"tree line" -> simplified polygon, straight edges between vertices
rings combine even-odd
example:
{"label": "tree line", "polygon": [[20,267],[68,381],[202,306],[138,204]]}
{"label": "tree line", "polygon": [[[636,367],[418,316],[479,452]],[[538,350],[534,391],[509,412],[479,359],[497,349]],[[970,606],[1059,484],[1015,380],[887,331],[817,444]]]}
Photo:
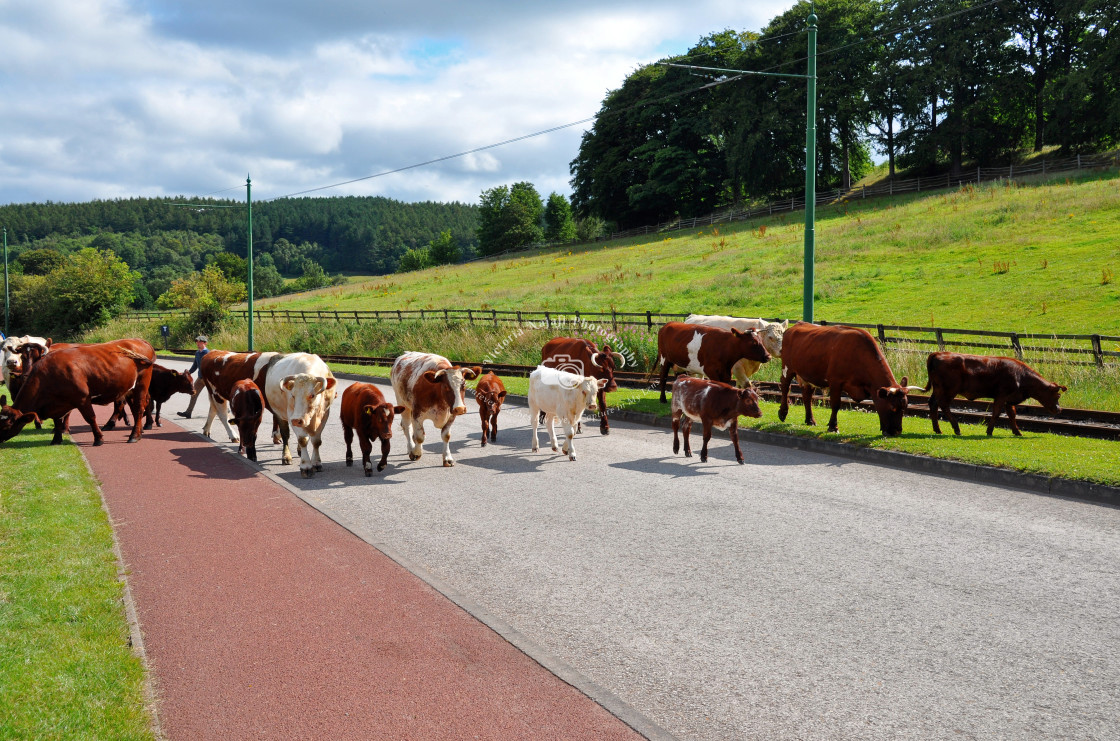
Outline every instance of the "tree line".
{"label": "tree line", "polygon": [[[903,167],[914,175],[1012,163],[1027,153],[1057,146],[1062,155],[1098,151],[1120,145],[1120,4],[1109,0],[818,0],[812,7],[818,17],[817,184],[823,188],[847,187],[870,170],[873,146],[886,155],[890,176]],[[702,215],[727,206],[796,192],[804,186],[805,86],[804,80],[754,75],[700,90],[707,80],[688,70],[655,64],[638,68],[607,96],[570,166],[576,214],[614,220],[620,228]],[[805,73],[807,2],[800,2],[758,32],[725,30],[703,38],[685,54],[667,58],[664,62],[726,69]]]}

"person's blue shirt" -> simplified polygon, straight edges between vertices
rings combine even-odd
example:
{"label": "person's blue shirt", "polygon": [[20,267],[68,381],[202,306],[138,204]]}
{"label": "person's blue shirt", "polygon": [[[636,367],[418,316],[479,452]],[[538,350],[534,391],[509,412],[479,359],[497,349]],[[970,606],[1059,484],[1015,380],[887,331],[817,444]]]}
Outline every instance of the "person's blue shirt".
{"label": "person's blue shirt", "polygon": [[188,373],[193,373],[198,370],[202,357],[209,352],[209,348],[204,348],[196,351],[194,358],[194,362],[188,371]]}

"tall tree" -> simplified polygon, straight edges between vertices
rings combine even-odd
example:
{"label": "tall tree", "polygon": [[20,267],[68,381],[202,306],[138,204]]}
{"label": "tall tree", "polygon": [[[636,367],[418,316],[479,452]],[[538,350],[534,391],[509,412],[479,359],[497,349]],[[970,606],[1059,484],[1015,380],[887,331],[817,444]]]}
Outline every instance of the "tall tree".
{"label": "tall tree", "polygon": [[544,218],[545,227],[544,236],[547,241],[556,242],[566,242],[575,240],[577,235],[575,223],[573,219],[571,206],[567,198],[553,191],[549,196],[545,207]]}
{"label": "tall tree", "polygon": [[483,192],[480,197],[478,239],[480,254],[489,255],[520,248],[543,240],[541,224],[544,207],[539,194],[531,183],[519,182],[509,186],[497,186]]}

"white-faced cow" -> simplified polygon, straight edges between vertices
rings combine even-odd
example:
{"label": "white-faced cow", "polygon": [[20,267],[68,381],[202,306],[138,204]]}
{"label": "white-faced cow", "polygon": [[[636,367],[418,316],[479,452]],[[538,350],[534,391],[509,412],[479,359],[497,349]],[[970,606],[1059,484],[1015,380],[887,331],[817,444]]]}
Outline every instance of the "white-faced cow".
{"label": "white-faced cow", "polygon": [[268,368],[264,386],[265,396],[278,425],[283,447],[282,462],[287,465],[293,461],[288,442],[291,432],[295,430],[302,477],[306,478],[323,469],[319,451],[322,434],[329,416],[330,407],[337,393],[336,380],[324,361],[317,355],[305,353],[294,353],[283,356]]}
{"label": "white-faced cow", "polygon": [[784,334],[782,360],[780,420],[784,421],[787,415],[789,390],[795,376],[801,388],[806,414],[806,425],[815,425],[811,405],[814,386],[830,390],[831,415],[827,430],[837,432],[837,417],[843,393],[856,402],[871,399],[880,419],[881,433],[886,436],[902,434],[902,418],[908,405],[908,392],[921,387],[909,386],[906,376],[897,382],[879,346],[867,331],[860,328],[835,325],[822,326],[801,322],[789,328]]}
{"label": "white-faced cow", "polygon": [[495,373],[491,372],[478,380],[475,389],[475,398],[478,403],[482,429],[481,446],[486,447],[488,436],[491,441],[496,441],[498,415],[507,393],[503,383]]}
{"label": "white-faced cow", "polygon": [[738,417],[745,416],[755,418],[761,417],[758,394],[751,388],[738,389],[729,384],[681,375],[675,380],[672,390],[672,424],[674,436],[673,447],[674,455],[679,452],[678,428],[683,430],[685,456],[691,458],[690,435],[692,422],[701,422],[703,429],[703,444],[700,458],[703,463],[707,461],[708,445],[713,429],[729,430],[738,463],[743,464],[744,460],[740,449],[737,431]]}
{"label": "white-faced cow", "polygon": [[[228,418],[228,405],[236,382],[245,379],[252,380],[261,390],[265,389],[266,379],[270,367],[284,357],[281,353],[271,352],[236,353],[227,351],[212,350],[202,356],[199,362],[199,377],[204,381],[208,391],[210,403],[206,421],[203,427],[203,434],[209,437],[214,419],[218,417],[224,427],[231,442],[238,442],[239,438],[230,426]],[[272,411],[269,400],[266,394],[265,405]]]}
{"label": "white-faced cow", "polygon": [[444,357],[429,353],[407,352],[396,359],[391,370],[391,380],[397,402],[405,408],[401,415],[401,426],[407,440],[411,440],[409,460],[418,460],[423,454],[424,422],[430,420],[440,431],[444,443],[443,466],[448,467],[455,465],[450,449],[450,428],[456,417],[467,412],[464,393],[465,380],[472,380],[481,374],[481,367],[462,368],[453,365]]}
{"label": "white-faced cow", "polygon": [[19,351],[26,346],[33,346],[39,348],[38,358],[48,352],[52,344],[52,339],[26,335],[21,337],[7,337],[0,345],[0,373],[2,373],[3,382],[15,396],[16,391],[12,389],[11,378],[13,374],[18,375],[24,371],[24,360],[25,354]]}
{"label": "white-faced cow", "polygon": [[[266,406],[263,393],[256,383],[249,379],[242,379],[235,383],[228,403],[233,416],[231,420],[237,425],[240,438],[238,452],[244,454],[248,460],[257,461],[256,444],[259,428]],[[192,393],[193,386],[185,392]]]}
{"label": "white-faced cow", "polygon": [[532,442],[532,452],[538,451],[538,428],[542,411],[548,429],[552,450],[558,453],[555,425],[557,421],[561,423],[565,437],[562,450],[572,462],[576,460],[574,445],[575,429],[585,410],[595,410],[597,393],[607,384],[607,379],[598,379],[542,366],[538,366],[530,375],[528,402],[533,423]]}
{"label": "white-faced cow", "polygon": [[[625,367],[625,357],[620,353],[613,351],[609,345],[605,345],[601,352],[594,342],[581,338],[560,337],[549,341],[542,349],[542,366],[607,380],[607,384],[598,393],[597,399],[600,418],[600,432],[604,435],[609,434],[609,423],[605,397],[605,393],[616,391],[618,387],[614,377],[615,370]],[[577,424],[577,433],[582,431]]]}
{"label": "white-faced cow", "polygon": [[658,351],[661,368],[660,390],[662,403],[666,403],[666,389],[669,372],[675,366],[690,372],[702,374],[712,380],[728,383],[732,382],[732,368],[742,359],[764,363],[770,361],[770,355],[762,344],[755,330],[722,329],[717,327],[671,322],[663,326],[658,332]]}
{"label": "white-faced cow", "polygon": [[353,383],[343,391],[341,403],[341,419],[346,447],[346,463],[348,467],[353,465],[352,443],[356,432],[361,452],[364,472],[367,477],[372,475],[373,467],[371,459],[373,440],[380,440],[382,457],[377,466],[377,472],[383,471],[387,464],[394,415],[404,412],[404,407],[390,404],[376,385],[369,383]]}
{"label": "white-faced cow", "polygon": [[[690,314],[684,323],[717,327],[725,329],[737,329],[741,331],[756,330],[763,345],[772,357],[781,359],[781,352],[783,335],[789,321],[773,322],[758,318],[743,318],[728,316]],[[747,387],[749,380],[762,366],[758,361],[742,359],[732,367],[732,375],[740,387]]]}

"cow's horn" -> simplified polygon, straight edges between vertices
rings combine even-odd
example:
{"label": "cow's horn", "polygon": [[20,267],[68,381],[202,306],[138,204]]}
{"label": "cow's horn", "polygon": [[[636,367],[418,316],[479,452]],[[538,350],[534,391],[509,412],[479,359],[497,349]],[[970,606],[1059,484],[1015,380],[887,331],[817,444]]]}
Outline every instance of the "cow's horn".
{"label": "cow's horn", "polygon": [[919,386],[909,385],[904,388],[908,392],[924,392],[926,388]]}
{"label": "cow's horn", "polygon": [[625,357],[620,353],[612,351],[611,355],[615,357],[619,363],[619,368],[624,368],[626,363]]}
{"label": "cow's horn", "polygon": [[597,356],[601,355],[601,353],[593,353],[590,357],[591,364],[595,367],[601,367],[600,363],[595,361]]}

